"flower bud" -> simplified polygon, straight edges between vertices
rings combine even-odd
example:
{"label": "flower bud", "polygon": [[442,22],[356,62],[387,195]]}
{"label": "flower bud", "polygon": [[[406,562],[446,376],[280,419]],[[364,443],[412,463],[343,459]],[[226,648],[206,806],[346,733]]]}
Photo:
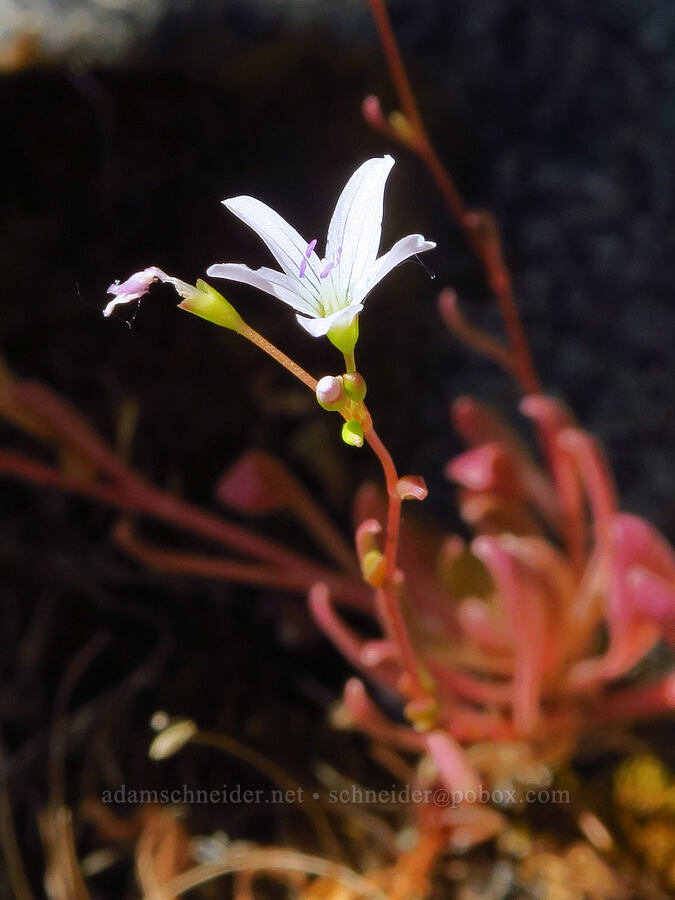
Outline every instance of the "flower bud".
{"label": "flower bud", "polygon": [[439,707],[438,703],[434,698],[430,697],[423,700],[412,701],[406,705],[404,712],[416,732],[421,733],[429,731],[436,726]]}
{"label": "flower bud", "polygon": [[401,142],[410,145],[414,144],[417,136],[415,129],[405,115],[396,109],[388,117],[389,123],[392,128]]}
{"label": "flower bud", "polygon": [[366,553],[362,558],[360,562],[362,574],[365,581],[373,587],[381,587],[384,583],[386,571],[385,559],[382,553],[378,550],[374,549]]}
{"label": "flower bud", "polygon": [[362,114],[366,122],[373,127],[382,127],[386,123],[379,98],[374,95],[369,95],[362,101]]}
{"label": "flower bud", "polygon": [[359,373],[347,373],[342,376],[345,392],[350,398],[356,402],[362,402],[366,396],[367,388],[366,382]]}
{"label": "flower bud", "polygon": [[177,719],[168,723],[167,727],[160,731],[150,744],[149,755],[152,760],[161,760],[172,756],[190,741],[198,731],[196,724],[190,719]]}
{"label": "flower bud", "polygon": [[316,395],[318,403],[326,410],[334,410],[338,409],[344,404],[345,398],[345,392],[343,386],[343,378],[339,376],[326,375],[319,380],[316,386]]}
{"label": "flower bud", "polygon": [[343,425],[342,432],[342,439],[347,445],[358,447],[362,447],[364,442],[364,436],[361,424],[357,420],[353,419],[348,421]]}

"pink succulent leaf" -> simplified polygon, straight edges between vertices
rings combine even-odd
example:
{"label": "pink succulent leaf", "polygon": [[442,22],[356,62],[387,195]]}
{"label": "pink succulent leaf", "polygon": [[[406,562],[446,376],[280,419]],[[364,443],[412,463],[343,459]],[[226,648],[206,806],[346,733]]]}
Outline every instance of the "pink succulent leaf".
{"label": "pink succulent leaf", "polygon": [[610,518],[618,511],[618,502],[612,476],[603,453],[597,441],[584,431],[573,428],[562,429],[557,438],[559,446],[569,454],[576,466],[588,497],[596,529],[601,539],[609,523]]}
{"label": "pink succulent leaf", "polygon": [[486,444],[492,445],[497,444],[506,452],[517,475],[523,494],[527,496],[542,516],[554,525],[558,524],[560,515],[559,504],[548,478],[529,452],[515,430],[508,426],[488,407],[468,397],[460,397],[452,404],[451,415],[455,429],[468,445],[475,447]]}
{"label": "pink succulent leaf", "polygon": [[675,707],[675,673],[671,673],[657,680],[609,691],[604,697],[598,708],[597,715],[601,722],[628,721],[662,715],[671,715]]}
{"label": "pink succulent leaf", "polygon": [[464,633],[469,640],[476,643],[480,648],[488,653],[496,653],[503,654],[512,652],[512,642],[511,637],[503,622],[491,605],[477,598],[468,598],[459,603],[458,616],[459,623]]}
{"label": "pink succulent leaf", "polygon": [[524,398],[520,405],[521,411],[536,423],[552,473],[561,507],[562,518],[561,527],[575,573],[580,578],[584,566],[587,534],[583,496],[580,479],[574,462],[558,443],[558,435],[564,429],[574,426],[573,416],[561,402],[553,398],[541,395],[531,395]]}
{"label": "pink succulent leaf", "polygon": [[360,659],[366,667],[371,668],[378,666],[382,663],[387,662],[397,662],[398,658],[398,652],[396,646],[392,641],[382,639],[365,642],[362,646],[360,654]]}
{"label": "pink succulent leaf", "polygon": [[423,736],[427,751],[434,762],[438,771],[439,779],[447,789],[453,792],[457,791],[464,795],[471,791],[475,792],[479,790],[481,786],[480,778],[478,774],[468,762],[466,754],[458,742],[447,733],[440,731],[433,731]]}
{"label": "pink succulent leaf", "polygon": [[648,604],[649,576],[655,577],[667,590],[659,589],[659,599],[654,601],[666,605],[661,611],[660,619],[675,616],[675,605],[671,599],[675,588],[675,553],[663,537],[647,522],[638,516],[623,513],[614,516],[609,530],[611,551],[613,587],[620,587],[619,595],[610,604],[609,614],[616,627],[628,627],[633,619],[641,616],[641,609],[635,605],[636,589],[642,587],[642,606]]}
{"label": "pink succulent leaf", "polygon": [[641,566],[636,566],[628,570],[626,577],[628,588],[631,594],[632,604],[637,615],[659,623],[664,628],[664,632],[670,642],[675,644],[675,584]]}
{"label": "pink succulent leaf", "polygon": [[457,456],[446,465],[445,476],[474,492],[490,491],[510,496],[517,496],[523,493],[518,474],[506,449],[499,442],[489,442],[473,448]]}
{"label": "pink succulent leaf", "polygon": [[[582,687],[596,681],[604,681],[624,675],[650,650],[664,633],[669,637],[672,633],[673,610],[671,589],[675,582],[675,554],[667,542],[649,523],[637,516],[623,513],[610,517],[605,526],[599,548],[604,561],[606,580],[604,585],[605,611],[609,632],[609,646],[605,655],[596,659],[585,660],[574,667],[570,674],[571,683]],[[661,607],[657,616],[649,614],[650,601]]]}
{"label": "pink succulent leaf", "polygon": [[478,538],[473,542],[472,549],[488,568],[497,586],[497,595],[503,604],[512,631],[514,650],[514,687],[513,710],[514,724],[518,733],[527,734],[535,731],[539,718],[539,704],[545,666],[546,632],[546,619],[541,597],[536,585],[514,552],[518,538],[506,535],[500,538],[484,536]]}
{"label": "pink succulent leaf", "polygon": [[513,686],[510,680],[501,680],[481,678],[451,667],[439,665],[432,660],[429,664],[429,668],[441,691],[446,690],[468,702],[493,707],[506,706],[510,707],[513,702]]}
{"label": "pink succulent leaf", "polygon": [[392,692],[396,692],[397,675],[398,667],[389,660],[384,660],[374,665],[368,665],[363,658],[364,640],[355,633],[338,615],[330,599],[329,591],[325,584],[317,583],[309,592],[309,608],[313,618],[320,629],[350,663],[359,671],[373,679]]}
{"label": "pink succulent leaf", "polygon": [[521,535],[534,535],[542,533],[542,522],[530,512],[529,505],[520,500],[489,492],[476,492],[460,487],[457,498],[460,513],[464,521],[478,534],[485,533],[489,534],[510,533]]}
{"label": "pink succulent leaf", "polygon": [[355,537],[355,543],[359,559],[361,559],[369,552],[379,549],[376,536],[380,534],[382,530],[380,523],[372,517],[361,522],[356,530]]}
{"label": "pink succulent leaf", "polygon": [[423,752],[425,748],[424,738],[406,726],[392,724],[375,705],[367,694],[364,684],[358,678],[350,678],[345,685],[343,696],[343,705],[355,725],[367,735],[408,752]]}
{"label": "pink succulent leaf", "polygon": [[267,514],[281,510],[287,506],[292,488],[292,478],[283,464],[270,454],[263,451],[254,450],[243,455],[221,477],[216,484],[215,493],[217,499],[225,505],[240,512],[251,514]]}

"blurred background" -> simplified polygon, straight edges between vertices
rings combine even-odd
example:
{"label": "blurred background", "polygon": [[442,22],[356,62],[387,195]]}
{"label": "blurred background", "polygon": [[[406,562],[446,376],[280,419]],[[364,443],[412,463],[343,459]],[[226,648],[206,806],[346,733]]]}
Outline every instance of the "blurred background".
{"label": "blurred background", "polygon": [[[258,238],[219,204],[224,197],[246,192],[265,200],[307,236],[322,239],[341,186],[362,160],[391,150],[398,160],[388,187],[383,244],[416,230],[437,241],[439,249],[403,267],[373,293],[362,321],[359,359],[379,429],[404,471],[423,474],[432,489],[425,513],[455,527],[452,489],[441,477],[442,464],[459,448],[448,422],[448,403],[460,393],[476,394],[512,415],[518,398],[503,374],[457,345],[439,324],[435,300],[441,286],[456,287],[468,316],[490,328],[500,324],[480,272],[418,161],[370,131],[359,115],[363,96],[378,93],[387,111],[395,102],[365,1],[359,0],[89,0],[0,0],[0,99],[3,129],[0,351],[15,374],[45,382],[78,406],[112,442],[123,410],[138,412],[131,455],[139,471],[207,506],[217,477],[244,450],[254,445],[280,454],[347,530],[351,491],[378,471],[371,457],[341,445],[337,426],[274,365],[248,345],[177,310],[171,289],[155,287],[130,327],[100,315],[109,283],[151,264],[192,282],[213,262],[271,263]],[[607,448],[625,508],[647,517],[672,538],[675,532],[674,474],[675,414],[672,391],[675,89],[675,5],[669,0],[544,0],[391,0],[392,18],[429,131],[469,205],[491,209],[498,217],[533,353],[547,390],[564,398]],[[358,772],[359,738],[333,735],[323,723],[326,703],[336,696],[347,668],[317,638],[303,637],[302,601],[153,575],[122,556],[109,541],[115,514],[74,499],[3,480],[0,563],[3,571],[2,671],[6,684],[0,708],[4,769],[23,802],[18,825],[30,859],[40,859],[34,813],[44,801],[46,728],[58,686],[73,655],[100,630],[108,642],[76,693],[74,706],[91,712],[73,732],[71,803],[95,788],[106,765],[123,781],[147,780],[148,716],[160,706],[274,750],[292,771],[306,739],[334,749]],[[318,377],[337,365],[326,346],[300,331],[286,307],[244,286],[227,285],[226,295],[250,322]],[[203,754],[186,762],[195,781],[223,775]],[[228,828],[260,839],[271,837],[270,823],[226,822]],[[278,626],[281,607],[296,623],[284,645]],[[23,448],[22,438],[2,424],[3,444]],[[125,689],[124,679],[144,665],[142,683]],[[116,715],[100,724],[101,708]]]}

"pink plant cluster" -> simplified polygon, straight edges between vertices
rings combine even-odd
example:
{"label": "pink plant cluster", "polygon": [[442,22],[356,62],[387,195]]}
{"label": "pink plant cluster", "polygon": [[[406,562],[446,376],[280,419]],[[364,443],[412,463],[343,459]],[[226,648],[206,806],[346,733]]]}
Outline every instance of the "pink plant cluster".
{"label": "pink plant cluster", "polygon": [[[541,394],[526,396],[520,408],[532,421],[547,465],[543,466],[532,457],[515,432],[486,407],[466,397],[456,401],[452,409],[454,425],[470,449],[448,463],[445,475],[458,485],[459,510],[475,537],[469,542],[456,535],[444,537],[403,521],[397,580],[416,658],[432,702],[410,701],[410,674],[402,664],[376,600],[374,611],[386,634],[382,640],[364,640],[338,615],[324,586],[313,589],[310,608],[321,628],[362,675],[345,686],[342,720],[401,750],[427,753],[436,761],[438,779],[453,791],[485,777],[479,770],[468,776],[472,753],[459,753],[459,745],[526,741],[542,760],[559,761],[570,753],[579,735],[609,723],[662,714],[675,707],[675,674],[635,685],[624,680],[660,641],[675,641],[675,552],[645,519],[619,511],[610,473],[595,439],[578,427],[562,403]],[[376,491],[364,490],[357,501],[357,548],[364,563],[382,535],[383,499]],[[370,701],[363,681],[407,703],[408,724],[392,723]]]}

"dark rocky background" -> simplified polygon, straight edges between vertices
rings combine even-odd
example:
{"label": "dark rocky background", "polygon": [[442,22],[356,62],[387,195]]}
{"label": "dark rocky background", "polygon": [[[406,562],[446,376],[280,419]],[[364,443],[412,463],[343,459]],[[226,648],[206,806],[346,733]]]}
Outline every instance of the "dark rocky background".
{"label": "dark rocky background", "polygon": [[[124,400],[135,398],[140,411],[133,458],[144,473],[208,504],[214,479],[245,447],[256,445],[280,452],[346,525],[350,490],[377,470],[369,456],[341,446],[335,420],[315,409],[285,376],[247,345],[174,309],[171,290],[158,286],[143,304],[132,328],[100,317],[108,283],[150,263],[192,281],[216,260],[269,264],[264,248],[218,201],[239,192],[261,196],[309,237],[322,236],[341,185],[362,159],[393,149],[361,122],[359,106],[366,93],[380,93],[386,108],[394,101],[367,12],[360,2],[222,2],[217,3],[39,4],[0,6],[3,144],[0,349],[17,374],[43,380],[71,399],[111,438]],[[675,6],[668,0],[549,0],[535,4],[521,0],[392,2],[393,19],[431,134],[469,204],[491,208],[499,218],[533,352],[547,388],[565,398],[607,448],[626,509],[648,516],[672,537],[675,531],[674,481],[673,314],[675,71]],[[160,633],[165,656],[139,699],[125,700],[110,741],[118,748],[123,773],[144,773],[148,714],[160,704],[276,751],[296,773],[304,768],[295,751],[310,737],[329,748],[336,739],[323,730],[321,699],[333,695],[345,670],[324,650],[284,651],[255,594],[158,578],[141,571],[110,547],[111,514],[81,502],[2,483],[3,669],[14,686],[20,642],[31,622],[44,624],[28,673],[3,701],[3,734],[26,816],[20,821],[28,852],[38,855],[33,813],[45,794],[40,765],[49,706],[69,659],[99,627],[112,637],[81,698],[89,701],[130,672]],[[439,323],[434,302],[439,287],[453,285],[474,319],[497,329],[498,319],[479,272],[418,162],[396,149],[397,164],[389,183],[384,244],[417,229],[440,244],[423,267],[408,263],[369,297],[358,353],[374,413],[403,470],[422,473],[433,488],[427,511],[454,526],[452,492],[439,475],[443,463],[458,447],[447,422],[447,403],[459,393],[473,393],[514,414],[516,395],[503,375],[455,344]],[[318,376],[338,365],[330,350],[300,332],[286,308],[244,287],[231,286],[225,293],[255,326]]]}

